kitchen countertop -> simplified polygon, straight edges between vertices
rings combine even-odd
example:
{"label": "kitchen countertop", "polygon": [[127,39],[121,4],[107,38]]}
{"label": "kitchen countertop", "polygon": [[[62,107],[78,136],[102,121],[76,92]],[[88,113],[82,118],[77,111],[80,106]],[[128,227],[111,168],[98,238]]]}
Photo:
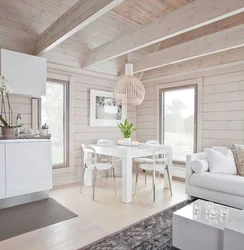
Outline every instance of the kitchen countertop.
{"label": "kitchen countertop", "polygon": [[26,143],[29,142],[27,143],[38,142],[48,142],[52,140],[46,139],[20,139],[6,140],[0,139],[0,144],[9,143],[24,143],[22,142]]}

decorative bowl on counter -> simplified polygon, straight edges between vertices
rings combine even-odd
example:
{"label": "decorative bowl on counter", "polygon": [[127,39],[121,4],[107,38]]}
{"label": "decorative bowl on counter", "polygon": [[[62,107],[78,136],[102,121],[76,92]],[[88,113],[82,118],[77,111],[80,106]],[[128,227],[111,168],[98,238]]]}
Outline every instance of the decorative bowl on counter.
{"label": "decorative bowl on counter", "polygon": [[46,135],[42,135],[38,134],[36,135],[22,135],[18,138],[15,139],[51,139],[51,134]]}

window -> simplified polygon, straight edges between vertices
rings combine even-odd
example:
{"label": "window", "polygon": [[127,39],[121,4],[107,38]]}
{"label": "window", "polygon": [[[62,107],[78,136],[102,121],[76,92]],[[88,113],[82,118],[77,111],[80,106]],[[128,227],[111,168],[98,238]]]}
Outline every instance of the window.
{"label": "window", "polygon": [[52,139],[52,162],[54,167],[60,167],[67,166],[68,154],[67,142],[68,140],[68,106],[67,83],[51,82],[47,82],[46,89],[46,96],[42,97],[40,101],[40,114],[39,119],[40,119],[39,123],[43,125],[46,123],[49,127],[49,132],[52,136],[51,141]]}
{"label": "window", "polygon": [[161,108],[162,118],[161,122],[162,126],[161,133],[162,140],[165,145],[172,145],[173,153],[173,161],[177,163],[182,163],[186,161],[186,155],[196,152],[196,85],[190,86],[163,90],[161,93]]}

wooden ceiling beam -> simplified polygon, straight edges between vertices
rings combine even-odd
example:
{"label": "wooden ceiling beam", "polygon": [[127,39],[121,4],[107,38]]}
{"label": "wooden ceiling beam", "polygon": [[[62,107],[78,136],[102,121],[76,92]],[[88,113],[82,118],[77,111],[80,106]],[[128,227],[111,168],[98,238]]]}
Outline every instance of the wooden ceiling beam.
{"label": "wooden ceiling beam", "polygon": [[112,9],[124,1],[125,0],[80,0],[66,12],[50,26],[39,36],[36,45],[34,52],[35,55],[40,55],[50,50],[74,34]]}
{"label": "wooden ceiling beam", "polygon": [[134,73],[146,71],[153,69],[186,61],[221,52],[226,51],[244,46],[244,24],[238,26],[203,37],[175,46],[156,52],[144,57],[143,60],[134,63]]}
{"label": "wooden ceiling beam", "polygon": [[[198,38],[224,30],[228,28],[231,28],[239,25],[244,24],[244,12],[233,16],[232,16],[223,20],[221,20],[203,27],[193,30],[177,36],[173,38],[160,42],[160,47],[156,50],[158,51],[151,51],[154,52],[161,51],[161,50],[181,44]],[[120,72],[119,71],[119,76],[123,76],[125,73],[124,66]],[[144,58],[140,59],[144,61]],[[143,74],[143,72],[140,73]],[[147,55],[146,53],[145,56]]]}
{"label": "wooden ceiling beam", "polygon": [[244,65],[244,47],[236,49],[229,51],[222,52],[214,55],[207,56],[175,64],[149,71],[145,72],[143,79],[142,78],[143,83],[149,83],[157,81],[160,83],[161,80],[172,78],[172,76],[182,77],[189,74],[193,74],[197,77],[198,72],[200,72],[212,69],[215,70],[219,68],[241,65]]}
{"label": "wooden ceiling beam", "polygon": [[114,58],[159,42],[179,35],[184,33],[223,19],[237,14],[243,12],[244,12],[244,0],[197,0],[171,13],[170,12],[166,18],[159,18],[159,20],[132,33],[116,40],[112,41],[90,51],[83,64],[83,68],[93,64]]}

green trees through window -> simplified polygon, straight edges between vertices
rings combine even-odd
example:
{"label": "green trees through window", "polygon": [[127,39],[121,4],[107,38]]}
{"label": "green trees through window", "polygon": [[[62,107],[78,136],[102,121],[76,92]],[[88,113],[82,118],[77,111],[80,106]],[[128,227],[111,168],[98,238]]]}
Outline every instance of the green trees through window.
{"label": "green trees through window", "polygon": [[162,138],[165,144],[171,144],[173,147],[173,160],[175,161],[184,162],[186,158],[186,155],[194,152],[195,140],[195,87],[186,88],[167,90],[162,93],[162,126]]}
{"label": "green trees through window", "polygon": [[67,116],[66,112],[67,108],[66,93],[66,84],[59,83],[53,82],[52,83],[48,82],[46,86],[46,96],[41,98],[41,124],[47,123],[49,127],[49,131],[52,136],[51,141],[52,139],[52,157],[53,165],[65,165],[67,156],[66,155],[66,143],[67,131],[66,124]]}

